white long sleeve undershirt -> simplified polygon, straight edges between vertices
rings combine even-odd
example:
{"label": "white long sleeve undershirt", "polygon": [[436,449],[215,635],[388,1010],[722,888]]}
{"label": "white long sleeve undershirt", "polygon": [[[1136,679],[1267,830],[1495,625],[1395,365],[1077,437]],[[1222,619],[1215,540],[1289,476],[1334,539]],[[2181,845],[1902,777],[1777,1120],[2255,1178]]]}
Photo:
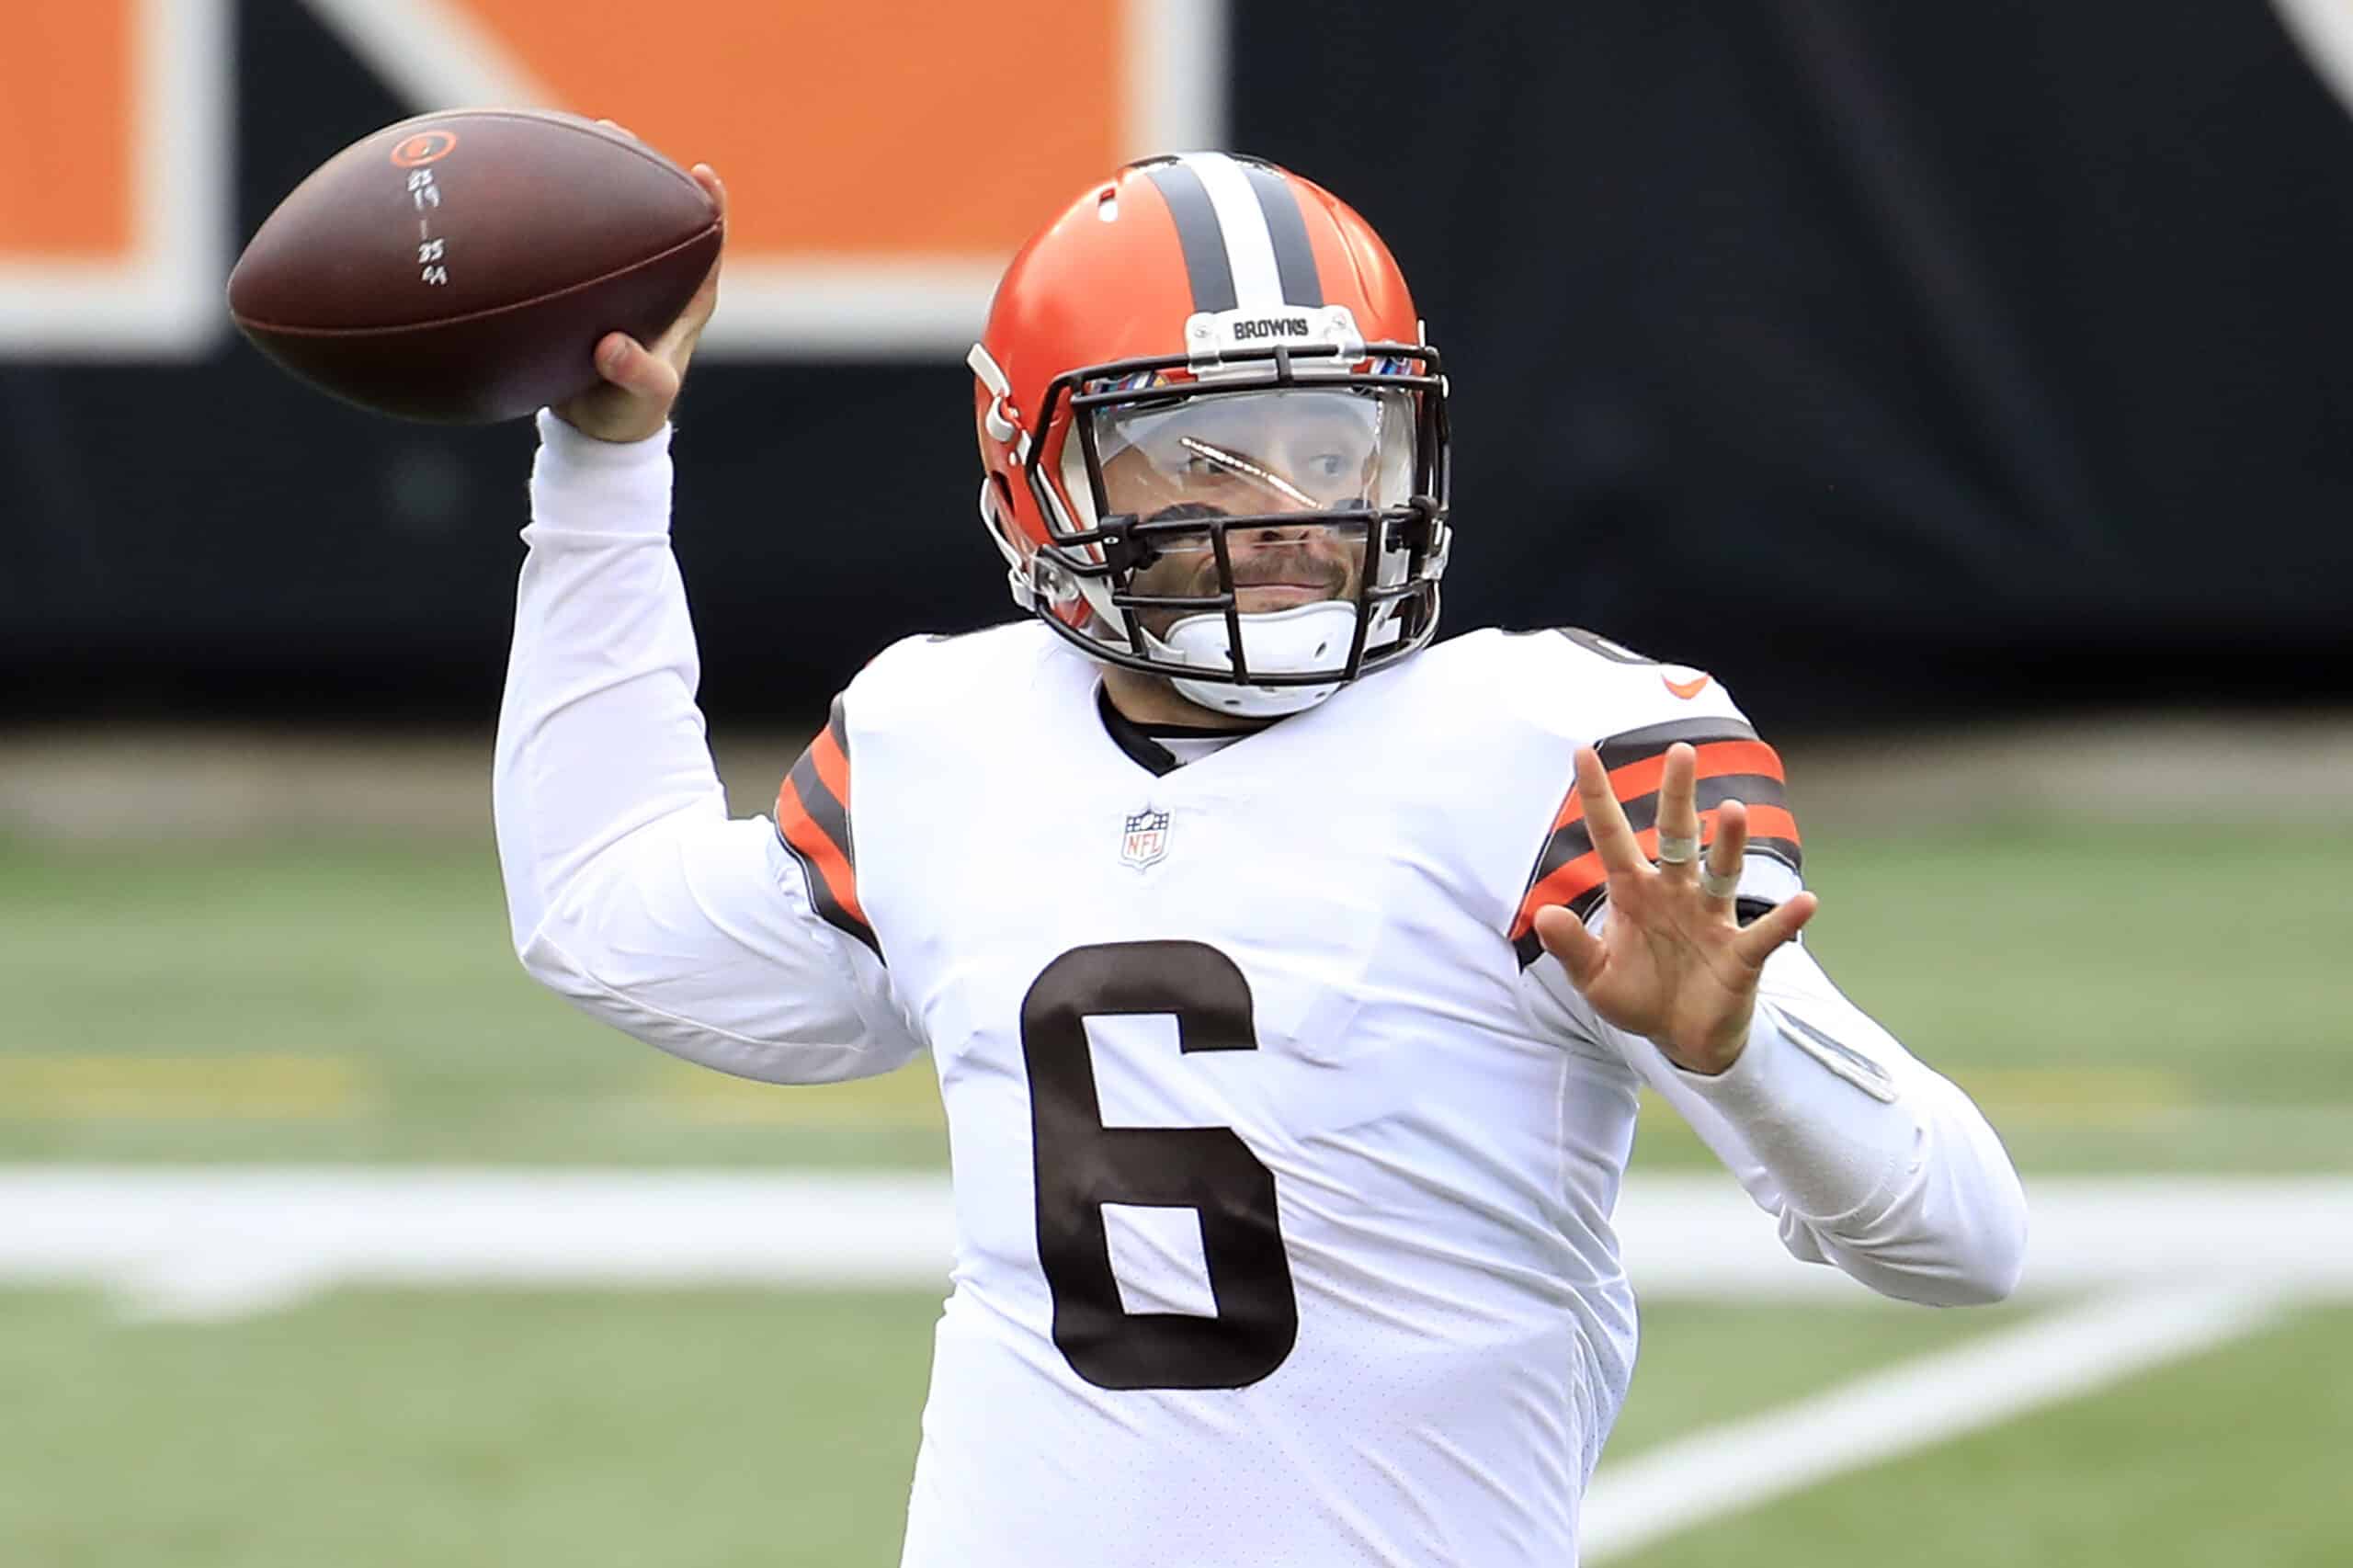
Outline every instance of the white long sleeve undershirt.
{"label": "white long sleeve undershirt", "polygon": [[[1654,1043],[1600,1021],[1549,955],[1528,971],[1534,1012],[1561,1035],[1617,1054],[1671,1104],[1778,1224],[1784,1245],[1802,1260],[1831,1263],[1883,1295],[1937,1305],[1975,1304],[2006,1298],[2017,1286],[2027,1238],[2025,1200],[2015,1168],[1987,1119],[1957,1086],[1910,1054],[1889,1032],[1842,994],[1805,947],[1791,942],[1767,960],[1749,1039],[1731,1068],[1715,1076],[1688,1073],[1670,1062]],[[1606,903],[1590,921],[1597,930],[1608,918]]]}
{"label": "white long sleeve undershirt", "polygon": [[644,442],[613,445],[584,437],[543,411],[531,486],[532,517],[494,757],[494,812],[516,949],[529,972],[594,1016],[650,1045],[737,1075],[790,1083],[825,1082],[890,1071],[921,1049],[892,1001],[879,962],[814,914],[801,871],[765,817],[730,818],[696,702],[699,663],[682,580],[668,541],[672,475],[668,428]]}

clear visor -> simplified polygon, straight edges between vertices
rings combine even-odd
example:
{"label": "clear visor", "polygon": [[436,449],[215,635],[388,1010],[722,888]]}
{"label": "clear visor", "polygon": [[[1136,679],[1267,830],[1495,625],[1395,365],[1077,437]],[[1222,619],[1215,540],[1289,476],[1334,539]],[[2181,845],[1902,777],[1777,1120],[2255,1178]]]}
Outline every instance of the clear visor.
{"label": "clear visor", "polygon": [[1094,434],[1109,512],[1149,520],[1169,517],[1256,517],[1404,505],[1415,480],[1415,403],[1409,389],[1278,388],[1207,393],[1183,402],[1108,406],[1093,412]]}

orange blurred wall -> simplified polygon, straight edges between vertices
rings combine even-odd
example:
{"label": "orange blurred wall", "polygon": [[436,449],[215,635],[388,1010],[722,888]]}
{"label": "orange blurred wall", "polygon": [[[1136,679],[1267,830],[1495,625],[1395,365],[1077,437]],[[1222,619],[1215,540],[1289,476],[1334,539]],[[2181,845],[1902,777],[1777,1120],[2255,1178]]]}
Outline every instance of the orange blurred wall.
{"label": "orange blurred wall", "polygon": [[133,19],[140,0],[42,0],[33,5],[10,6],[0,52],[0,145],[9,150],[0,171],[0,254],[19,262],[116,262],[132,248],[135,226],[131,157],[137,118],[132,108],[140,31]]}
{"label": "orange blurred wall", "polygon": [[737,249],[796,258],[1009,254],[1040,219],[1041,192],[1074,193],[1114,166],[1122,150],[1126,6],[1116,0],[992,0],[986,5],[916,0],[667,0],[652,9],[631,0],[461,0],[482,26],[569,109],[618,120],[682,163],[710,161],[729,183]]}

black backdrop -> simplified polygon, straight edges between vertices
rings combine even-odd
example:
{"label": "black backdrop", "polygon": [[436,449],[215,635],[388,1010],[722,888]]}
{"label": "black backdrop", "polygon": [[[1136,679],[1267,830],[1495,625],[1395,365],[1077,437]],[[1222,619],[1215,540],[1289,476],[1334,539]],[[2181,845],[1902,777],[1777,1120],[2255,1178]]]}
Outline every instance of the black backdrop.
{"label": "black backdrop", "polygon": [[[1978,709],[2218,699],[2275,702],[2350,691],[2344,606],[2353,577],[2353,126],[2262,4],[2152,6],[2134,0],[1894,8],[1860,0],[1785,0],[1699,10],[1620,0],[1436,6],[1407,0],[1233,6],[1232,144],[1283,161],[1348,197],[1392,240],[1455,373],[1459,475],[1449,625],[1576,623],[1720,672],[1767,722],[1811,731]],[[508,620],[529,432],[402,427],[331,405],[233,345],[202,366],[0,366],[0,713],[42,716],[238,712],[481,720],[494,710]],[[679,543],[704,640],[708,704],[723,714],[804,718],[880,644],[909,630],[969,627],[1009,613],[995,557],[974,525],[967,373],[948,364],[704,366],[682,411]],[[327,152],[407,111],[296,7],[246,0],[241,17],[241,234]],[[940,106],[939,154],[952,171],[961,121]]]}

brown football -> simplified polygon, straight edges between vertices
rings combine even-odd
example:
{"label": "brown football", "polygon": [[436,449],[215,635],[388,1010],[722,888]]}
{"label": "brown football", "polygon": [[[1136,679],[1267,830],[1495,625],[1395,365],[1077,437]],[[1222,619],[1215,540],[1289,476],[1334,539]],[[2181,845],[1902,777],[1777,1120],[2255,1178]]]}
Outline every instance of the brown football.
{"label": "brown football", "polygon": [[487,423],[517,417],[595,385],[594,346],[615,329],[648,342],[678,315],[718,256],[722,233],[714,203],[686,172],[640,142],[586,119],[551,111],[486,108],[426,115],[385,128],[336,154],[295,187],[254,235],[227,281],[230,313],[238,328],[283,369],[336,396],[393,416],[452,423]]}

